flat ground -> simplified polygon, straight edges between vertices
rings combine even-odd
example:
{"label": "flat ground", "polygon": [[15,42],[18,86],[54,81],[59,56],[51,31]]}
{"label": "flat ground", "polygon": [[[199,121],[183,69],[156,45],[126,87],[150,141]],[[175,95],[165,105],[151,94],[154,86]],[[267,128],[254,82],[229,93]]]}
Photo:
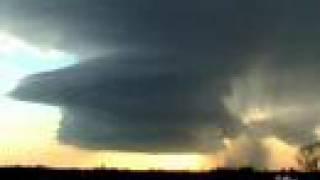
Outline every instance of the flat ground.
{"label": "flat ground", "polygon": [[148,179],[152,180],[159,179],[173,179],[177,180],[181,179],[194,179],[198,180],[207,179],[224,179],[235,180],[239,179],[243,180],[250,179],[259,179],[257,180],[270,179],[281,180],[320,179],[320,173],[315,172],[311,173],[306,173],[291,171],[266,172],[256,171],[250,168],[245,168],[237,170],[223,169],[215,170],[208,172],[198,172],[176,171],[129,171],[121,170],[99,169],[88,170],[68,169],[52,169],[39,167],[37,168],[13,167],[0,168],[0,179],[3,180],[7,179],[40,180],[44,180],[59,179],[63,180],[76,179],[82,180],[83,179],[117,179],[121,180],[144,179]]}

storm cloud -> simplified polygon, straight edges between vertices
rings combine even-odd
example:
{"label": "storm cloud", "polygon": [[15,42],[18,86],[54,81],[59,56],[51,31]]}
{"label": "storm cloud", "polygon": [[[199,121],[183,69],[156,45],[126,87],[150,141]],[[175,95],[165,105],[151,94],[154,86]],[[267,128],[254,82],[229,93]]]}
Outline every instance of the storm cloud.
{"label": "storm cloud", "polygon": [[[64,117],[61,123],[58,135],[61,142],[89,149],[97,149],[154,152],[212,152],[222,147],[224,138],[234,138],[244,134],[256,134],[252,144],[258,144],[257,139],[271,136],[275,136],[290,144],[300,144],[317,139],[314,129],[319,123],[318,116],[320,101],[318,96],[319,58],[320,26],[318,22],[320,2],[313,0],[308,1],[282,0],[259,1],[251,0],[238,1],[234,0],[212,1],[170,0],[111,0],[97,1],[76,0],[65,1],[59,0],[47,2],[36,0],[25,1],[9,0],[3,6],[2,16],[11,21],[6,26],[11,31],[40,46],[51,46],[78,54],[82,61],[78,64],[64,69],[33,75],[25,79],[11,94],[18,99],[55,105],[62,108]],[[18,6],[25,7],[18,10]]]}
{"label": "storm cloud", "polygon": [[[206,72],[200,70],[196,67],[178,66],[170,65],[165,69],[163,61],[155,61],[155,57],[151,60],[135,59],[131,57],[126,59],[92,60],[64,69],[56,71],[34,75],[23,81],[13,95],[21,99],[63,106],[64,118],[61,124],[60,135],[62,142],[76,142],[80,145],[89,148],[103,148],[136,150],[155,151],[211,151],[213,147],[222,145],[220,139],[225,136],[234,134],[236,129],[240,125],[237,121],[229,116],[219,98],[224,92],[224,84],[215,82],[215,78],[221,79],[226,77],[219,74],[220,78],[213,76],[210,71]],[[223,129],[226,134],[221,134]],[[203,129],[208,134],[203,134]]]}

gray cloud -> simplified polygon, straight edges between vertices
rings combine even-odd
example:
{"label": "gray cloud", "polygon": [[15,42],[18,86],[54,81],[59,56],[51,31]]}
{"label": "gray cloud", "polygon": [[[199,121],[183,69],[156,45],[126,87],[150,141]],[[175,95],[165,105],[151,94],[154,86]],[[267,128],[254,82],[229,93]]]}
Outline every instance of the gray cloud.
{"label": "gray cloud", "polygon": [[[223,138],[253,133],[257,136],[252,140],[252,144],[258,144],[257,139],[275,135],[290,144],[299,144],[317,139],[313,131],[314,126],[318,125],[318,110],[319,104],[317,79],[320,66],[318,60],[320,51],[317,45],[320,40],[318,1],[308,1],[280,0],[260,1],[251,0],[239,1],[234,0],[212,1],[146,0],[64,1],[60,0],[47,2],[35,0],[29,2],[13,0],[5,3],[3,17],[12,22],[8,29],[35,43],[49,45],[79,54],[83,61],[75,66],[50,72],[33,75],[25,79],[12,94],[18,99],[56,105],[62,107],[65,115],[59,130],[59,139],[64,143],[76,145],[83,148],[155,152],[211,152],[223,146]],[[246,122],[246,118],[264,119],[259,123]],[[26,24],[33,24],[33,29],[26,29]],[[18,10],[18,4],[25,8]],[[15,16],[7,12],[15,12]],[[249,114],[253,108],[253,115]],[[35,34],[34,29],[39,29]]]}
{"label": "gray cloud", "polygon": [[[4,27],[38,44],[44,44],[74,51],[82,55],[97,53],[99,55],[114,50],[123,52],[128,50],[139,51],[160,51],[161,54],[165,53],[184,54],[192,50],[191,55],[196,56],[208,54],[214,55],[222,51],[228,55],[231,50],[233,54],[240,53],[246,48],[254,48],[251,43],[256,43],[264,38],[264,33],[272,33],[275,24],[274,20],[278,13],[283,13],[277,8],[270,7],[269,3],[257,3],[252,0],[238,2],[233,0],[221,1],[202,0],[198,2],[177,0],[171,1],[167,0],[163,1],[157,0],[150,1],[146,0],[109,0],[105,1],[97,0],[90,1],[86,0],[71,0],[67,2],[60,0],[49,2],[38,0],[23,1],[19,0],[7,0],[2,2],[2,15]],[[280,8],[286,4],[277,3]],[[36,28],[38,33],[33,33]],[[241,42],[246,41],[246,46]],[[274,15],[268,12],[273,11]]]}

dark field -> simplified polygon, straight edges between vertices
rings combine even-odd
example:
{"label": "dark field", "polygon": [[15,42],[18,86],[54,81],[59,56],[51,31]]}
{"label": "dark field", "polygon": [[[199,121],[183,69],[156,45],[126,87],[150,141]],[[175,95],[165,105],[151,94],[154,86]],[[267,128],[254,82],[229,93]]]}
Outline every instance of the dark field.
{"label": "dark field", "polygon": [[208,172],[198,172],[176,171],[132,171],[120,170],[98,169],[87,170],[69,169],[53,169],[38,167],[39,168],[12,167],[0,168],[0,180],[5,179],[38,180],[46,180],[57,179],[61,180],[78,179],[117,179],[121,180],[142,179],[148,179],[152,180],[157,179],[176,179],[174,180],[193,179],[199,180],[206,179],[221,179],[238,180],[251,179],[260,179],[258,180],[267,179],[283,180],[304,179],[320,179],[320,173],[316,172],[309,173],[305,173],[293,171],[270,171],[266,172],[256,171],[250,168],[244,168],[237,170],[225,169],[221,169],[215,170]]}

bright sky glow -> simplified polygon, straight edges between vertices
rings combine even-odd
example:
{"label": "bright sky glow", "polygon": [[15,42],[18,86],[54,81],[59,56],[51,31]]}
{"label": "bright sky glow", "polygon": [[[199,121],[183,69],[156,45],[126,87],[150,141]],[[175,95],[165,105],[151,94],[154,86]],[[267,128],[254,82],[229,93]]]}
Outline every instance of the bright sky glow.
{"label": "bright sky glow", "polygon": [[247,125],[252,123],[256,123],[265,121],[271,118],[271,113],[268,112],[262,109],[258,108],[250,108],[252,109],[248,109],[248,111],[244,114],[242,118],[245,125],[246,123]]}

